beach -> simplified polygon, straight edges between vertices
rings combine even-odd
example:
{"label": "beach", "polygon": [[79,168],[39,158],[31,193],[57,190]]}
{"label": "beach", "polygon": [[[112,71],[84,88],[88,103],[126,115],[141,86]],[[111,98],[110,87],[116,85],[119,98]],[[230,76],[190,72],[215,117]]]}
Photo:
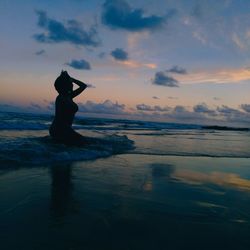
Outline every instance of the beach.
{"label": "beach", "polygon": [[48,115],[40,115],[9,113],[1,113],[2,123],[0,129],[0,210],[1,232],[1,249],[150,249],[249,249],[250,245],[249,233],[250,227],[250,132],[244,131],[205,129],[199,125],[162,123],[94,118],[77,118],[74,127],[80,133],[89,137],[101,139],[99,147],[80,148],[54,144],[48,139],[48,128],[52,118]]}

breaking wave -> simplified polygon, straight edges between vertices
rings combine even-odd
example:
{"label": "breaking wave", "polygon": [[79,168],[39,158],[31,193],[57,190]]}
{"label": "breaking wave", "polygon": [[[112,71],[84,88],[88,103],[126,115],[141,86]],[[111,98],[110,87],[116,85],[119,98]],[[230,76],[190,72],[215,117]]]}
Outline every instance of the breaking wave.
{"label": "breaking wave", "polygon": [[110,135],[99,138],[95,138],[85,137],[88,141],[88,145],[82,147],[78,147],[68,146],[60,144],[54,143],[49,136],[42,137],[24,138],[17,138],[9,140],[2,141],[0,145],[1,149],[0,154],[0,162],[1,168],[8,168],[12,166],[25,165],[35,165],[48,164],[58,162],[69,162],[81,160],[91,160],[102,157],[107,157],[112,155],[117,154],[123,153],[134,148],[133,141],[127,138],[127,136]]}

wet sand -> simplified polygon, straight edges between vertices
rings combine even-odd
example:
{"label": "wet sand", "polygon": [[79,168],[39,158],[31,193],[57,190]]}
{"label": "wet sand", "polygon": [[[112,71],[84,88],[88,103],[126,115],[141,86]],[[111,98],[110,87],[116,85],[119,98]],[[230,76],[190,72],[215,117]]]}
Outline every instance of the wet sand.
{"label": "wet sand", "polygon": [[50,165],[33,167],[25,166],[13,171],[7,170],[1,171],[0,178],[0,210],[1,232],[1,249],[61,249],[173,249],[249,249],[250,245],[250,159],[240,158],[223,158],[139,155],[135,154],[123,154],[93,161],[77,162],[70,164]]}

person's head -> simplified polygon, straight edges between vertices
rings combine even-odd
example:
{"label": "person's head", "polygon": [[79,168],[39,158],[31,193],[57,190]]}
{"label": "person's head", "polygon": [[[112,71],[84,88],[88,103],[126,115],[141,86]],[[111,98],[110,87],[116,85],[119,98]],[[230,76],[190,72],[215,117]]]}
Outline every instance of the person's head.
{"label": "person's head", "polygon": [[59,77],[57,77],[54,84],[55,88],[59,94],[65,95],[69,95],[73,90],[73,84],[71,79],[67,72],[68,71],[62,71]]}

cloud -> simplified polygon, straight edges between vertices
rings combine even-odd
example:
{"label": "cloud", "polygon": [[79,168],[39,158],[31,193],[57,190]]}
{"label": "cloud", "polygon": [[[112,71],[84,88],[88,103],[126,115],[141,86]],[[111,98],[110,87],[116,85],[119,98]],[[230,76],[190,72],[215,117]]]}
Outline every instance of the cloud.
{"label": "cloud", "polygon": [[152,98],[158,100],[156,99],[160,99],[160,98],[156,96],[152,96]]}
{"label": "cloud", "polygon": [[178,81],[172,77],[165,74],[164,72],[160,71],[155,73],[154,79],[152,79],[152,83],[156,85],[164,86],[169,87],[179,87],[178,85]]}
{"label": "cloud", "polygon": [[239,36],[235,33],[233,33],[232,36],[232,40],[235,45],[241,50],[245,50],[247,48],[245,44]]}
{"label": "cloud", "polygon": [[230,114],[239,114],[240,112],[239,110],[232,108],[229,107],[225,105],[221,105],[223,106],[217,108],[217,111],[220,113],[225,115]]}
{"label": "cloud", "polygon": [[65,64],[75,69],[80,70],[84,69],[85,70],[90,70],[91,68],[90,63],[83,59],[81,60],[73,60],[70,62]]}
{"label": "cloud", "polygon": [[240,106],[245,112],[250,113],[250,104],[241,104]]}
{"label": "cloud", "polygon": [[98,55],[99,58],[102,59],[105,57],[106,53],[104,52],[100,52]]}
{"label": "cloud", "polygon": [[195,123],[203,123],[201,122],[207,123],[208,119],[204,114],[197,113],[192,111],[189,111],[186,107],[179,105],[178,105],[173,108],[168,113],[164,113],[163,116],[166,120],[173,122],[190,123],[194,124]]}
{"label": "cloud", "polygon": [[169,99],[175,100],[179,98],[178,97],[168,96],[168,100]]}
{"label": "cloud", "polygon": [[26,113],[32,113],[36,114],[37,113],[42,114],[40,113],[45,113],[48,111],[47,107],[45,107],[37,103],[33,102],[27,102],[26,104],[22,103],[16,103],[10,102],[8,103],[0,102],[0,111],[3,112],[9,112]]}
{"label": "cloud", "polygon": [[209,109],[209,107],[204,103],[200,104],[198,104],[193,107],[194,112],[198,113],[202,113],[207,114],[211,116],[216,116],[217,114],[215,110]]}
{"label": "cloud", "polygon": [[96,103],[92,101],[88,101],[84,103],[80,103],[79,106],[79,110],[80,112],[89,113],[102,114],[106,114],[119,115],[126,114],[125,110],[125,106],[124,104],[120,104],[117,102],[115,102],[115,103],[110,100],[107,100],[102,103]]}
{"label": "cloud", "polygon": [[71,44],[79,46],[96,47],[100,45],[100,40],[98,37],[96,28],[93,25],[89,30],[85,30],[82,26],[81,23],[75,20],[68,20],[65,24],[54,19],[48,18],[46,11],[35,11],[38,16],[38,26],[46,31],[42,32],[44,33],[35,34],[34,37],[35,40],[41,43],[58,43],[67,42]]}
{"label": "cloud", "polygon": [[171,109],[168,107],[161,107],[157,105],[156,106],[152,106],[144,104],[138,104],[137,106],[136,104],[136,109],[140,111],[144,111],[159,112],[167,112]]}
{"label": "cloud", "polygon": [[170,112],[164,113],[161,118],[162,120],[164,118],[169,121],[185,123],[200,124],[209,124],[214,125],[214,124],[226,126],[230,125],[231,126],[240,126],[244,125],[249,124],[250,120],[250,116],[248,113],[239,111],[239,110],[228,107],[224,105],[215,109],[210,109],[207,105],[203,103],[204,104],[198,104],[194,106],[192,110],[180,105],[175,106]]}
{"label": "cloud", "polygon": [[31,101],[30,106],[32,108],[39,109],[43,109],[42,108],[39,104],[32,102]]}
{"label": "cloud", "polygon": [[146,30],[154,30],[162,26],[162,24],[174,15],[177,11],[172,9],[168,12],[166,16],[160,16],[154,15],[146,16],[143,9],[132,9],[130,5],[124,0],[106,0],[104,4],[103,3],[102,21],[104,24],[113,29],[122,29],[130,31],[135,32]]}
{"label": "cloud", "polygon": [[176,65],[171,68],[167,70],[166,71],[166,72],[180,74],[187,74],[187,73],[186,69],[183,68]]}
{"label": "cloud", "polygon": [[213,100],[218,101],[222,99],[218,97],[213,97]]}
{"label": "cloud", "polygon": [[124,61],[128,60],[128,53],[121,48],[117,48],[110,53],[113,57],[115,59],[120,61]]}
{"label": "cloud", "polygon": [[184,106],[178,105],[174,108],[174,112],[179,113],[181,113],[188,112],[186,108]]}
{"label": "cloud", "polygon": [[50,101],[46,107],[49,111],[54,111],[55,109],[55,103],[56,102],[52,101],[51,102]]}
{"label": "cloud", "polygon": [[207,39],[204,34],[200,33],[202,32],[194,31],[192,34],[194,38],[195,38],[199,41],[204,45],[206,45],[208,43]]}
{"label": "cloud", "polygon": [[191,16],[198,18],[202,18],[203,16],[203,10],[200,4],[201,3],[196,3],[193,8],[191,12]]}
{"label": "cloud", "polygon": [[90,88],[97,88],[95,86],[91,84],[87,84],[87,87]]}
{"label": "cloud", "polygon": [[143,63],[136,61],[132,60],[128,60],[120,61],[122,60],[118,61],[120,60],[116,61],[118,62],[122,65],[126,66],[130,68],[143,68],[141,67],[145,68],[144,67],[151,69],[153,69],[157,68],[157,65],[153,63]]}
{"label": "cloud", "polygon": [[40,50],[34,53],[37,55],[41,55],[45,54],[45,50],[43,48],[42,50]]}
{"label": "cloud", "polygon": [[[152,83],[156,85],[171,87],[179,87],[178,82],[176,79],[162,71],[160,71],[155,73],[154,79],[152,79]],[[183,68],[176,65],[171,68],[165,71],[168,73],[173,73],[183,75],[187,74],[187,71]],[[173,99],[172,97],[171,99]]]}
{"label": "cloud", "polygon": [[238,83],[242,81],[250,80],[250,73],[249,69],[245,67],[240,67],[242,68],[221,68],[209,70],[199,70],[191,72],[185,75],[180,75],[178,79],[180,79],[182,83],[189,84],[219,84],[234,83],[234,84]]}
{"label": "cloud", "polygon": [[[216,109],[219,114],[225,121],[230,122],[245,124],[247,124],[248,125],[250,121],[250,116],[248,112],[243,112],[237,109],[231,108],[225,105],[220,106],[222,107],[217,107],[217,109]],[[243,104],[243,107],[241,104],[241,108],[245,111],[249,108]]]}

